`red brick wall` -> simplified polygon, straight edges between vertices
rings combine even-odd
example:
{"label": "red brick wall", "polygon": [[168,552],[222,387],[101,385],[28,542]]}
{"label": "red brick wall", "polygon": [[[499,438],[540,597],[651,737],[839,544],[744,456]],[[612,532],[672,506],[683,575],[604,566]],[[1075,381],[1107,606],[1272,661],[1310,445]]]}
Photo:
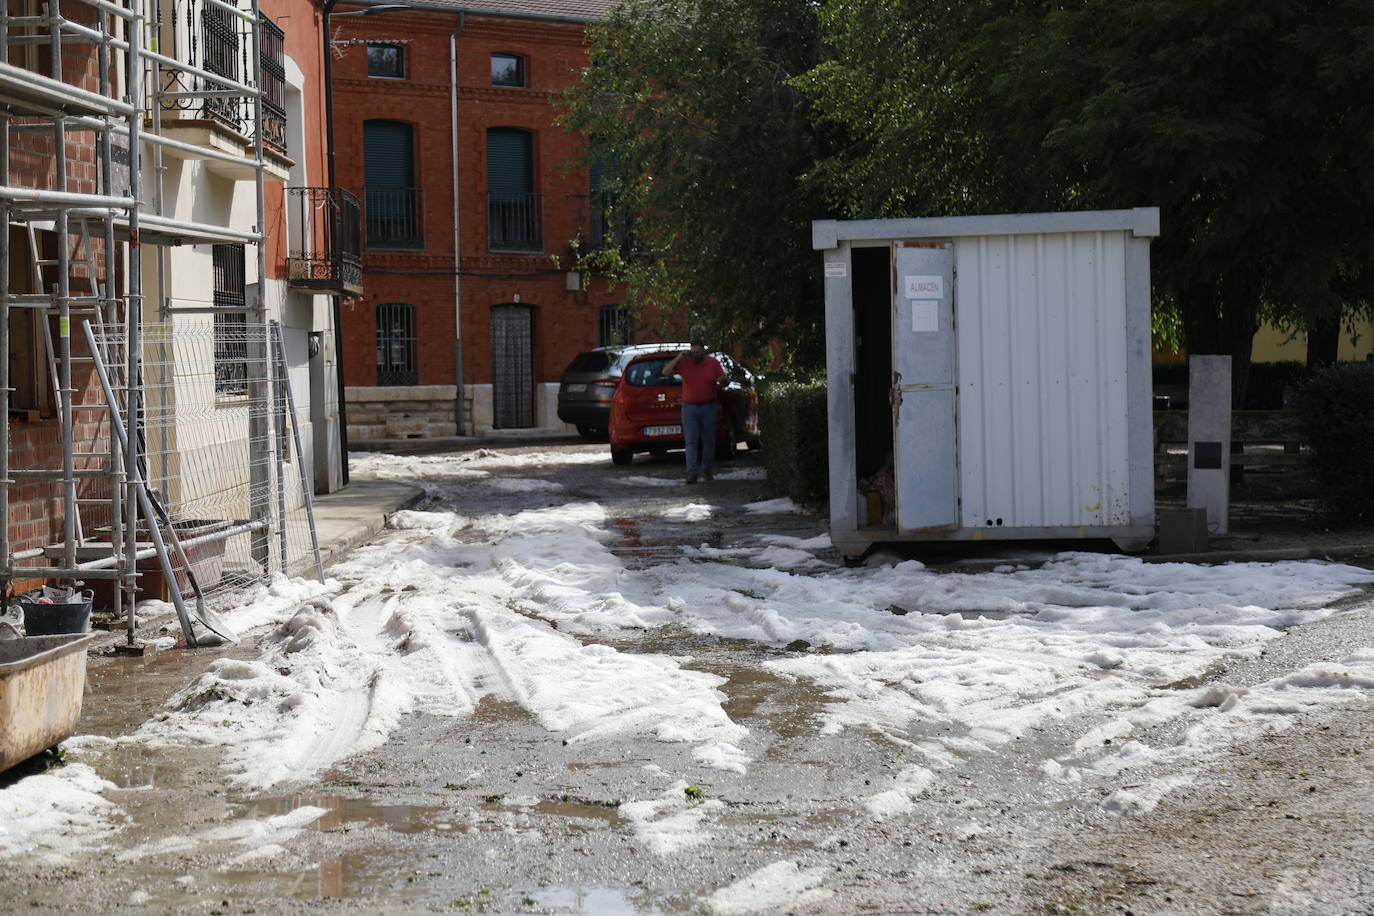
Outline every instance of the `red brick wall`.
{"label": "red brick wall", "polygon": [[[44,480],[15,483],[8,492],[10,548],[15,552],[58,543],[63,536],[64,516],[61,483]],[[56,396],[49,395],[47,407],[35,413],[11,415],[9,457],[11,469],[61,469],[63,455],[59,424],[55,416]],[[53,189],[59,186],[53,131],[12,132],[10,182],[18,186]],[[78,193],[99,193],[96,136],[88,132],[68,132],[65,136],[67,191]],[[63,47],[61,79],[92,92],[100,89],[97,59],[90,45],[72,43]],[[108,419],[99,411],[77,411],[74,423],[74,452],[107,452],[109,440]],[[17,294],[35,291],[26,232],[14,226],[7,241],[11,250],[10,289]],[[100,403],[95,375],[89,364],[78,363],[73,369],[74,403]],[[31,57],[21,52],[10,60],[19,67],[31,65],[40,75],[55,76],[50,53],[45,48]],[[78,498],[108,496],[108,480],[88,479],[77,481]],[[96,11],[78,3],[62,8],[65,16],[89,24],[96,22]],[[51,232],[40,231],[36,236],[43,259],[56,257],[59,242]],[[89,270],[75,266],[70,277],[74,295],[88,295]],[[82,517],[87,528],[109,523],[108,513],[93,505]],[[72,316],[72,346],[74,355],[85,355],[86,347],[78,330],[80,315]],[[96,238],[91,245],[95,271],[104,275],[103,243]],[[79,470],[101,468],[104,462],[96,458],[78,458],[74,466]],[[50,268],[43,273],[45,286],[56,279]],[[34,119],[15,119],[15,124],[39,122]],[[41,565],[41,561],[23,561],[23,566]],[[27,311],[14,320],[28,320]],[[47,374],[45,362],[37,368]]]}
{"label": "red brick wall", "polygon": [[[304,149],[288,149],[290,159],[305,166],[308,185],[322,187],[328,184],[327,172],[323,64],[323,17],[321,5],[313,0],[261,0],[260,9],[283,30],[285,54],[298,65],[303,74],[302,101],[305,116],[302,131],[305,143]],[[266,231],[270,237],[266,253],[267,276],[276,279],[288,277],[288,238],[286,230],[286,182],[269,180],[265,188],[264,201]]]}
{"label": "red brick wall", "polygon": [[[580,151],[580,141],[554,124],[553,94],[571,84],[586,58],[582,25],[469,14],[458,36],[459,138],[464,383],[479,384],[491,382],[490,308],[517,301],[532,308],[535,381],[554,382],[575,353],[598,344],[598,306],[619,302],[619,290],[596,278],[585,291],[568,292],[565,271],[570,258],[569,239],[590,236],[587,170],[566,166]],[[403,302],[417,306],[419,384],[454,383],[454,305],[449,35],[459,24],[458,14],[419,11],[335,19],[340,39],[360,42],[339,46],[344,55],[334,61],[338,183],[362,197],[363,171],[363,121],[375,118],[403,120],[415,127],[417,181],[425,190],[424,252],[365,252],[364,298],[343,311],[347,385],[375,385],[375,308],[382,303]],[[518,127],[534,133],[536,189],[542,196],[544,252],[531,255],[487,251],[486,200],[486,132],[489,127]],[[365,42],[405,41],[406,80],[367,78]],[[528,88],[491,87],[490,55],[495,52],[517,53],[525,57]],[[553,255],[559,256],[565,270],[555,268]]]}
{"label": "red brick wall", "polygon": [[[20,482],[10,487],[9,496],[11,550],[15,552],[61,542],[64,520],[62,485],[54,480]],[[10,430],[10,468],[15,469],[61,469],[63,454],[58,420],[54,417],[29,421],[12,419]],[[74,453],[107,452],[109,447],[109,420],[102,411],[76,411],[74,422]],[[74,403],[102,403],[93,370],[88,368],[82,371],[73,370]],[[108,498],[108,479],[78,479],[78,498]],[[111,523],[106,506],[93,505],[82,508],[82,522],[87,531]],[[96,457],[76,458],[74,465],[77,470],[103,469],[107,462]],[[79,356],[87,351],[82,341],[73,336],[73,352]],[[23,565],[35,565],[37,561],[25,561]]]}
{"label": "red brick wall", "polygon": [[[57,181],[54,134],[50,131],[34,132],[11,131],[10,183],[17,186],[56,189]],[[68,158],[68,191],[76,193],[97,193],[97,172],[95,164],[95,135],[88,132],[67,132],[66,137],[66,154]],[[91,45],[71,43],[63,46],[61,76],[63,82],[94,92],[100,89],[97,60]],[[31,59],[35,71],[44,76],[55,77],[50,48],[40,45],[29,52],[17,46],[12,50],[10,64],[28,68]],[[97,11],[82,4],[69,4],[62,7],[63,16],[77,22],[92,26],[97,20]],[[37,119],[15,118],[12,124],[45,123]],[[10,14],[22,15],[14,4]]]}

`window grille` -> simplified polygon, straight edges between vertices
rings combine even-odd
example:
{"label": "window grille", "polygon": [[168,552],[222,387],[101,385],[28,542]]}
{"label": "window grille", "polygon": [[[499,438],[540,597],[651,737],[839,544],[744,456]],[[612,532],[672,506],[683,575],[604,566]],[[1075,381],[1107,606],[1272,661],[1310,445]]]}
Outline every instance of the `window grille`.
{"label": "window grille", "polygon": [[[239,63],[240,39],[234,16],[223,8],[206,2],[200,8],[200,39],[201,43],[200,64],[205,71],[241,82]],[[203,116],[223,121],[236,130],[242,126],[241,98],[233,96],[219,96],[205,98],[202,110]],[[217,90],[222,86],[205,82],[202,88]]]}
{"label": "window grille", "polygon": [[212,246],[212,268],[214,287],[214,353],[215,391],[218,396],[247,395],[248,361],[247,342],[244,331],[246,320],[245,246],[224,244]]}
{"label": "window grille", "polygon": [[376,312],[377,355],[377,384],[381,386],[404,385],[418,385],[418,376],[414,314],[416,308],[412,305],[399,303],[387,303],[378,306]]}
{"label": "window grille", "polygon": [[602,305],[599,310],[599,346],[613,346],[633,344],[633,320],[632,309],[626,305]]}
{"label": "window grille", "polygon": [[263,100],[263,142],[282,152],[287,151],[285,93],[286,78],[283,30],[268,18],[260,15],[261,25],[261,59]]}

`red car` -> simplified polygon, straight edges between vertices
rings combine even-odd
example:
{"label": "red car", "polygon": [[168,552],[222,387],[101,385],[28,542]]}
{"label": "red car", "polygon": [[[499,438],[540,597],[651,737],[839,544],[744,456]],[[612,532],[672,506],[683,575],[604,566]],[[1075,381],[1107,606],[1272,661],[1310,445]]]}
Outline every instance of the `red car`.
{"label": "red car", "polygon": [[[626,366],[611,402],[609,434],[612,461],[618,465],[630,465],[636,452],[660,453],[685,447],[681,423],[681,380],[678,376],[663,377],[661,369],[679,353],[675,350],[638,356]],[[758,398],[753,374],[725,354],[713,353],[725,372],[726,386],[719,392],[716,437],[716,457],[723,460],[732,457],[741,441],[752,450],[759,447]]]}

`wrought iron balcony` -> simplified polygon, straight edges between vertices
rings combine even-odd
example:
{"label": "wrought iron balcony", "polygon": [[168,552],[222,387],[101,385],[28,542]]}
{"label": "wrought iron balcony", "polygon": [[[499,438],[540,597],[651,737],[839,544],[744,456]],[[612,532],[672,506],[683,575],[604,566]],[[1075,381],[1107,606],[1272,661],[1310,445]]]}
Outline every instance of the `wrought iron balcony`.
{"label": "wrought iron balcony", "polygon": [[488,248],[492,251],[515,252],[538,252],[543,250],[541,227],[542,221],[542,195],[531,193],[530,194],[488,195]]}
{"label": "wrought iron balcony", "polygon": [[359,216],[360,210],[358,199],[346,190],[326,187],[287,187],[290,242],[288,261],[290,285],[295,288],[314,290],[352,297],[361,296],[363,290]]}
{"label": "wrought iron balcony", "polygon": [[365,186],[364,190],[366,237],[366,244],[369,249],[424,249],[424,188]]}
{"label": "wrought iron balcony", "polygon": [[[265,16],[259,15],[261,44],[257,68],[252,61],[252,23],[207,0],[177,0],[172,43],[176,59],[234,84],[252,85],[260,67],[262,95],[263,144],[283,154],[287,152],[286,128],[284,31]],[[254,137],[254,120],[251,100],[220,81],[167,65],[162,65],[163,110],[179,112],[179,118],[214,122],[250,140]]]}
{"label": "wrought iron balcony", "polygon": [[617,250],[625,257],[640,253],[638,244],[633,232],[634,222],[633,214],[624,211],[620,206],[619,195],[607,192],[601,192],[590,195],[591,245],[596,250]]}

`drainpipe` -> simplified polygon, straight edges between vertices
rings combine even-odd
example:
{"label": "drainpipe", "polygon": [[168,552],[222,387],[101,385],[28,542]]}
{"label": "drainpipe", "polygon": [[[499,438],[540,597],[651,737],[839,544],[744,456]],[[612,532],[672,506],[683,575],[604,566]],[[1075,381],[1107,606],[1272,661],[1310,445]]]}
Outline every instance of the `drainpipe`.
{"label": "drainpipe", "polygon": [[452,204],[454,263],[455,369],[455,415],[457,436],[465,435],[462,329],[460,223],[460,183],[458,117],[457,38],[464,25],[466,13],[459,11],[459,23],[450,33],[450,78],[452,179],[453,183]]}
{"label": "drainpipe", "polygon": [[[330,32],[330,16],[338,0],[327,0],[322,7],[322,39],[326,145],[327,184],[331,191],[337,187],[335,144],[335,127],[332,68],[332,40]],[[345,487],[349,482],[347,415],[344,370],[345,363],[341,307],[341,295],[331,295],[334,332],[336,371],[336,380],[340,450],[340,484]]]}

